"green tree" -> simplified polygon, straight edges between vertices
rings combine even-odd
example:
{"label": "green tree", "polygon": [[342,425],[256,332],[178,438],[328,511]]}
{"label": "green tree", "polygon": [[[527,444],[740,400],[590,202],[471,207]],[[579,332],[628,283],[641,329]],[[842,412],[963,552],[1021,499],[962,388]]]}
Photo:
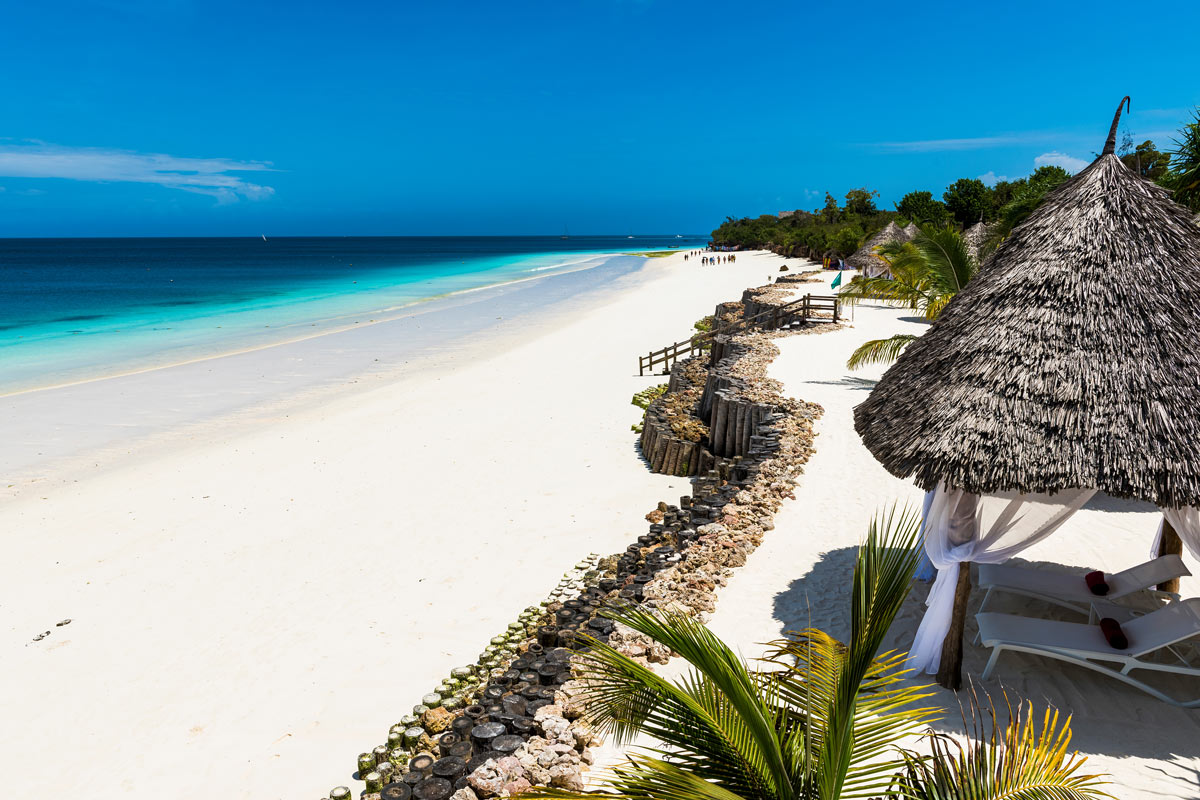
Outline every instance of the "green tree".
{"label": "green tree", "polygon": [[1018,225],[1042,203],[1047,193],[1070,179],[1071,175],[1063,168],[1052,165],[1046,165],[1038,168],[1018,187],[1009,201],[999,209],[989,230],[988,240],[984,249],[989,252],[999,245],[1011,232]]}
{"label": "green tree", "polygon": [[905,194],[896,206],[897,213],[907,220],[919,223],[927,222],[940,223],[948,219],[949,214],[945,205],[941,201],[934,199],[930,191],[914,191]]}
{"label": "green tree", "polygon": [[[953,755],[955,763],[940,765],[904,748],[907,740],[939,712],[920,700],[929,696],[928,688],[904,683],[903,654],[879,652],[889,628],[908,595],[917,560],[917,515],[894,514],[874,521],[859,551],[851,583],[851,638],[845,644],[814,628],[773,643],[761,669],[754,669],[703,625],[686,617],[629,608],[609,613],[614,619],[670,648],[688,663],[689,673],[672,681],[598,641],[574,663],[586,688],[583,697],[588,721],[623,745],[642,732],[660,743],[629,755],[628,761],[600,777],[600,788],[588,793],[548,788],[529,793],[539,797],[644,800],[841,800],[888,797],[940,798],[946,774],[962,775],[974,798],[1084,800],[1101,796],[1099,776],[1077,774],[1083,760],[1062,746],[1070,724],[1046,721],[1040,735],[1011,735],[1011,721],[1002,734]],[[932,739],[949,748],[944,736]]]}
{"label": "green tree", "polygon": [[866,236],[864,229],[856,224],[849,224],[837,230],[830,241],[831,246],[843,256],[847,256],[858,250]]}
{"label": "green tree", "polygon": [[943,200],[947,209],[956,222],[964,226],[969,226],[983,219],[989,219],[992,211],[990,191],[981,180],[975,179],[961,178],[949,186],[944,193]]}
{"label": "green tree", "polygon": [[1171,152],[1170,170],[1162,179],[1163,184],[1172,190],[1175,201],[1194,211],[1200,212],[1200,106],[1193,111],[1193,121],[1185,125],[1173,141],[1175,147]]}
{"label": "green tree", "polygon": [[1056,165],[1043,165],[1034,170],[1027,180],[1027,185],[1034,185],[1051,188],[1064,182],[1070,178],[1071,174],[1065,169]]}
{"label": "green tree", "polygon": [[1022,178],[1015,181],[999,180],[991,189],[991,199],[990,204],[995,209],[1000,209],[1013,199],[1014,195],[1022,189],[1027,183],[1026,179]]}
{"label": "green tree", "polygon": [[839,208],[836,199],[829,192],[825,192],[825,203],[823,208],[818,213],[824,223],[832,223],[838,221],[841,216]]}
{"label": "green tree", "polygon": [[867,216],[876,213],[877,209],[874,202],[874,198],[879,196],[879,191],[868,191],[865,187],[851,190],[846,194],[845,212]]}
{"label": "green tree", "polygon": [[1171,157],[1169,153],[1159,152],[1151,140],[1147,140],[1133,149],[1130,153],[1121,155],[1120,158],[1123,163],[1142,177],[1152,181],[1159,181],[1168,171],[1170,164]]}

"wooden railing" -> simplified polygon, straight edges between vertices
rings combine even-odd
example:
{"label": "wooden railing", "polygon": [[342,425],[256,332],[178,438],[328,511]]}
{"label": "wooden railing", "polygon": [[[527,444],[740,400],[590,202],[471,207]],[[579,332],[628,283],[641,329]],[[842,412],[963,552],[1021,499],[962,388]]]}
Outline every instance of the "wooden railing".
{"label": "wooden railing", "polygon": [[696,334],[687,340],[679,341],[664,348],[639,357],[639,376],[643,376],[658,364],[662,364],[664,373],[669,371],[671,364],[680,358],[702,351],[715,335],[735,333],[746,330],[769,317],[775,317],[774,329],[787,327],[798,322],[838,322],[840,309],[837,297],[806,295],[804,297],[785,305],[769,309],[751,317],[742,319],[722,328]]}

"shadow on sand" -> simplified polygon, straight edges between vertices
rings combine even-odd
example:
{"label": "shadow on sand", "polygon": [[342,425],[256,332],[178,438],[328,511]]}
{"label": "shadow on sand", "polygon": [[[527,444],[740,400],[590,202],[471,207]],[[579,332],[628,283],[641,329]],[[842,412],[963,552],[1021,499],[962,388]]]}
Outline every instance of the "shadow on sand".
{"label": "shadow on sand", "polygon": [[[980,680],[990,651],[973,643],[977,630],[974,618],[984,594],[976,589],[969,610],[964,647],[964,682],[1003,707],[1005,691],[1011,699],[1029,699],[1037,712],[1048,705],[1072,714],[1073,749],[1118,759],[1129,756],[1161,760],[1138,769],[1146,783],[1138,786],[1144,792],[1152,781],[1165,780],[1162,796],[1200,800],[1200,773],[1193,765],[1170,759],[1200,759],[1200,711],[1172,707],[1118,681],[1083,668],[1027,654],[1003,653],[991,680]],[[835,549],[824,554],[810,572],[796,579],[774,599],[774,616],[788,632],[816,626],[844,642],[850,634],[850,583],[858,548]],[[924,613],[929,584],[914,582],[913,589],[889,632],[883,649],[907,650]],[[993,596],[988,610],[1087,622],[1082,617],[1037,601],[1016,597]],[[935,730],[961,733],[963,726],[959,702],[969,704],[969,696],[934,686],[935,694],[927,700],[945,711]],[[1160,684],[1169,692],[1179,697],[1200,696],[1200,680],[1166,675],[1170,683]],[[1085,565],[1064,565],[1013,559],[1011,563],[1082,575],[1092,568]],[[1196,787],[1189,793],[1181,793],[1181,787]],[[1121,510],[1131,510],[1126,500]]]}

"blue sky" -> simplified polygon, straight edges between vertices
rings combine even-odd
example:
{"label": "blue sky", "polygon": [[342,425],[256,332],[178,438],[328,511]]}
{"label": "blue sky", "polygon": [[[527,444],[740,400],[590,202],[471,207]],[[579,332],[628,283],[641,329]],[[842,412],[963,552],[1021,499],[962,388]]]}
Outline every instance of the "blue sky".
{"label": "blue sky", "polygon": [[1182,32],[1200,29],[1200,2],[1161,2],[1144,10],[1117,3],[789,3],[637,0],[557,0],[553,2],[222,2],[218,0],[103,0],[98,2],[6,3],[0,38],[0,236],[343,234],[537,234],[542,233],[709,232],[722,218],[818,206],[826,189],[839,197],[858,185],[878,190],[886,208],[912,188],[939,192],[957,177],[1023,176],[1038,163],[1085,164],[1100,147],[1120,95],[1132,94],[1131,135],[1165,144],[1200,101],[1200,61]]}

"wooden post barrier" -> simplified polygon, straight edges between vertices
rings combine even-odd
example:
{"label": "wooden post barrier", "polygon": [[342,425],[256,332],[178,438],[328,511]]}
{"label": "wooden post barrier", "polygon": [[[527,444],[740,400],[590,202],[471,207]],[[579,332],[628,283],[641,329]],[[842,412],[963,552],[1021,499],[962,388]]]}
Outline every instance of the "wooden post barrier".
{"label": "wooden post barrier", "polygon": [[[1158,554],[1160,557],[1166,555],[1182,555],[1183,547],[1181,539],[1171,524],[1164,518],[1162,523],[1163,527],[1161,540],[1159,544]],[[1180,582],[1178,577],[1158,584],[1157,589],[1161,591],[1179,593]]]}

